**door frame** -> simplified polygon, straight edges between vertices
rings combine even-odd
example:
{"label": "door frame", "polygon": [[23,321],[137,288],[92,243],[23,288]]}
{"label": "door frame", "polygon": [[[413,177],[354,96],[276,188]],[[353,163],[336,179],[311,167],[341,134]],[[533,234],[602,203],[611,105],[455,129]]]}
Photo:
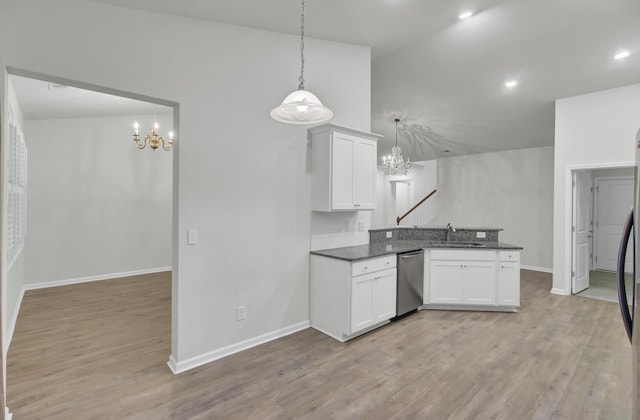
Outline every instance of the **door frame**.
{"label": "door frame", "polygon": [[[177,102],[79,81],[8,66],[0,65],[0,70],[3,76],[2,85],[0,89],[0,109],[2,113],[0,117],[0,127],[2,131],[0,135],[0,149],[4,147],[6,125],[6,114],[8,101],[6,88],[9,76],[13,75],[40,80],[137,100],[173,108],[173,131],[180,140],[180,103]],[[178,225],[179,217],[179,159],[180,141],[174,144],[172,151],[173,159],[172,212],[172,253],[171,257],[172,261],[171,280],[172,285],[171,308],[171,354],[176,354],[178,341],[177,320],[178,303],[177,296],[179,252],[179,229]],[[0,373],[2,384],[0,388],[1,409],[8,412],[6,405],[6,358],[14,330],[10,324],[17,319],[17,312],[8,320],[6,293],[8,268],[5,261],[7,243],[6,238],[6,229],[3,229],[0,239],[0,350],[1,357],[0,364]],[[6,226],[6,217],[4,192],[6,180],[0,178],[0,219],[2,226]],[[7,322],[6,331],[4,326]]]}
{"label": "door frame", "polygon": [[564,285],[563,289],[553,288],[550,293],[565,295],[571,295],[572,285],[571,270],[572,272],[572,256],[573,252],[572,239],[573,213],[572,203],[573,201],[573,172],[581,170],[590,170],[616,168],[635,168],[635,161],[626,161],[628,162],[606,163],[578,164],[565,166],[565,183],[564,188],[565,192],[564,199],[564,227],[563,254],[564,266],[563,275]]}
{"label": "door frame", "polygon": [[[387,219],[389,219],[384,222],[392,225],[396,225],[396,217],[402,216],[402,214],[397,214],[397,184],[407,184],[408,188],[408,203],[414,203],[415,183],[414,179],[410,178],[394,178],[389,180],[388,180],[390,188],[390,196],[392,199],[388,206],[387,212]],[[413,221],[413,218],[407,220],[407,223]],[[412,226],[413,222],[408,225]],[[407,210],[410,208],[411,204],[409,204],[409,208]]]}

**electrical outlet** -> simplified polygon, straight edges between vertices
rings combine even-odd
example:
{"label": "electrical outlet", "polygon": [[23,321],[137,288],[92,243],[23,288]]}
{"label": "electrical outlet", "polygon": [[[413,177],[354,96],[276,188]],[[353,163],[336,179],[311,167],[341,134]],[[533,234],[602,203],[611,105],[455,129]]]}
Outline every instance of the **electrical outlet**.
{"label": "electrical outlet", "polygon": [[487,238],[486,237],[486,232],[476,232],[476,238],[483,239]]}
{"label": "electrical outlet", "polygon": [[237,309],[237,321],[241,321],[246,319],[246,314],[247,316],[246,310],[246,306],[238,306]]}
{"label": "electrical outlet", "polygon": [[364,231],[365,229],[365,222],[363,221],[359,221],[358,224],[358,230],[360,231]]}
{"label": "electrical outlet", "polygon": [[386,238],[392,238],[393,231],[392,233],[392,231],[388,231],[387,233],[386,231]]}

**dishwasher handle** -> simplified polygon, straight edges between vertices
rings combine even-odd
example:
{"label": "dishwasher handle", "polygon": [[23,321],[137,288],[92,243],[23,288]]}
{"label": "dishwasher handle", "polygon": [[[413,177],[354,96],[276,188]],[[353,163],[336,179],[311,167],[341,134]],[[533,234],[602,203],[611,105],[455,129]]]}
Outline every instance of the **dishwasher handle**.
{"label": "dishwasher handle", "polygon": [[399,258],[402,259],[406,259],[411,258],[422,255],[423,253],[423,251],[421,249],[420,251],[410,252],[399,254],[398,255]]}

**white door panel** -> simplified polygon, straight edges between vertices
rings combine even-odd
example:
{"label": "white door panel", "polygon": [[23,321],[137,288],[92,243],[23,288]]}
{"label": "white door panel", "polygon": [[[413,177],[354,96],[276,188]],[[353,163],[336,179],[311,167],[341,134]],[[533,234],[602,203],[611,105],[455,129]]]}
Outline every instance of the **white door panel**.
{"label": "white door panel", "polygon": [[[596,247],[595,253],[596,259],[595,265],[597,269],[613,271],[617,270],[617,256],[625,220],[632,205],[633,199],[633,178],[601,178],[596,180]],[[632,271],[632,247],[628,247],[626,261],[625,271],[629,273]]]}
{"label": "white door panel", "polygon": [[592,198],[592,178],[590,173],[586,172],[573,172],[573,179],[574,184],[573,193],[573,216],[572,239],[573,247],[572,270],[572,293],[577,293],[589,287],[589,281],[590,259],[592,244],[591,228],[593,199]]}

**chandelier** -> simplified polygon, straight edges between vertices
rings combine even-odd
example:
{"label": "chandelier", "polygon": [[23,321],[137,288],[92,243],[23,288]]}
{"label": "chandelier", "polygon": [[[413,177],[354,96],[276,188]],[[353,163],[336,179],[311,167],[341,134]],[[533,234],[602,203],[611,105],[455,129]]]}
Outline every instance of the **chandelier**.
{"label": "chandelier", "polygon": [[172,149],[174,141],[174,136],[173,132],[169,132],[169,140],[165,144],[165,139],[158,135],[158,130],[159,126],[157,121],[154,120],[152,126],[152,130],[150,134],[146,135],[143,141],[140,140],[139,130],[139,126],[138,122],[134,122],[133,126],[134,130],[133,139],[136,144],[138,149],[144,149],[148,144],[151,149],[155,151],[161,144],[162,150],[168,151]]}
{"label": "chandelier", "polygon": [[308,124],[325,122],[329,120],[333,117],[333,112],[322,104],[318,97],[309,91],[305,90],[304,81],[304,16],[305,0],[302,1],[300,51],[301,65],[298,88],[297,90],[287,95],[279,107],[273,109],[270,114],[273,119],[280,122],[292,124]]}
{"label": "chandelier", "polygon": [[392,149],[392,154],[388,156],[383,156],[384,175],[399,175],[406,176],[410,172],[411,168],[409,157],[406,162],[404,162],[401,149],[398,145],[398,123],[400,120],[399,118],[395,118],[396,132],[396,145]]}

